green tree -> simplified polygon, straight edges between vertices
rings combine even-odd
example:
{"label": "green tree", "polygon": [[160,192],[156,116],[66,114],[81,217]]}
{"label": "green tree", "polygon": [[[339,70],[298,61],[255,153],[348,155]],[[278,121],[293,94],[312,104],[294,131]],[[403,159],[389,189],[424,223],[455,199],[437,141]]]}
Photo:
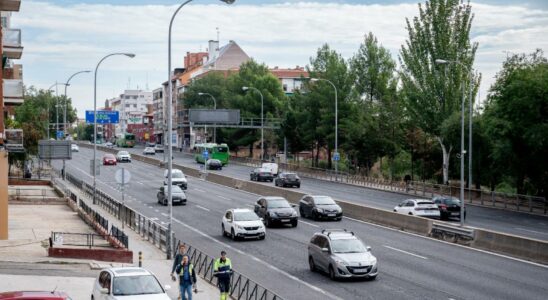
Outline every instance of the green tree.
{"label": "green tree", "polygon": [[[447,182],[449,174],[449,159],[455,143],[442,133],[443,123],[456,111],[460,110],[463,86],[467,89],[470,84],[469,74],[473,65],[478,44],[470,44],[470,33],[473,17],[469,3],[465,4],[458,0],[433,0],[419,5],[419,16],[407,21],[408,39],[402,47],[400,52],[402,93],[407,109],[416,125],[426,133],[435,137],[441,147],[443,156],[443,181]],[[472,80],[472,87],[474,94],[478,87],[480,78],[476,75]],[[436,58],[459,63],[452,63],[446,66],[435,64]]]}
{"label": "green tree", "polygon": [[496,81],[490,89],[483,117],[487,133],[490,137],[493,145],[491,156],[493,160],[493,166],[498,166],[496,170],[513,179],[518,193],[525,193],[548,196],[548,135],[548,81],[548,61],[543,55],[542,50],[538,50],[530,55],[515,55],[511,57],[504,63],[502,71],[496,76]]}

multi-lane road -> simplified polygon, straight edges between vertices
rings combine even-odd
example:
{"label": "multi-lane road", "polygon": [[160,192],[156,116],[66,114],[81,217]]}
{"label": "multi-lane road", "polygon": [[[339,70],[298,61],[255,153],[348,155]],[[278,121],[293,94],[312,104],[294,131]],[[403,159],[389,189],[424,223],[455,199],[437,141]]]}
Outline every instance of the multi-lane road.
{"label": "multi-lane road", "polygon": [[[234,242],[221,235],[221,218],[226,209],[237,207],[251,207],[259,196],[189,177],[188,202],[186,206],[173,207],[174,228],[176,237],[204,251],[211,256],[217,256],[222,249],[226,250],[236,269],[286,299],[544,299],[548,292],[548,267],[501,256],[346,218],[339,222],[319,222],[301,219],[298,228],[268,228],[265,241]],[[376,281],[331,282],[326,276],[308,271],[307,256],[307,243],[314,232],[333,227],[344,228],[354,231],[362,240],[373,248],[373,253],[379,259],[380,273]],[[163,170],[154,166],[135,161],[124,165],[102,167],[98,180],[98,187],[116,198],[122,199],[114,179],[114,172],[123,166],[132,172],[132,182],[126,193],[127,205],[149,217],[156,218],[161,222],[168,222],[168,208],[156,203],[156,192],[163,182]],[[82,178],[91,184],[92,178],[89,173],[89,161],[92,151],[83,147],[67,164],[67,171]],[[231,165],[220,172],[227,174],[237,173],[238,166]],[[314,192],[313,181],[306,180],[303,184],[309,192]],[[55,166],[59,168],[61,163],[55,162]],[[391,197],[402,197],[394,193]],[[367,198],[362,192],[361,198]]]}

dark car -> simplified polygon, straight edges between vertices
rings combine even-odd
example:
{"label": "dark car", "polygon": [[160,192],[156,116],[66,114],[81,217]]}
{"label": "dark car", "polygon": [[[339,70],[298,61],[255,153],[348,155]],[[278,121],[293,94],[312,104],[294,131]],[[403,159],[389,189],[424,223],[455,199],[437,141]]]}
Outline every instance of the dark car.
{"label": "dark car", "polygon": [[317,220],[323,219],[328,220],[330,219],[340,221],[343,215],[341,207],[335,203],[335,202],[332,198],[328,196],[307,195],[303,196],[299,202],[299,210],[301,217],[308,217]]}
{"label": "dark car", "polygon": [[103,165],[117,165],[117,161],[115,156],[112,154],[104,154],[103,157]]}
{"label": "dark car", "polygon": [[[182,189],[180,187],[176,185],[172,185],[172,190],[171,188],[172,196],[172,204],[174,205],[178,204],[182,205],[186,205],[187,199],[186,195]],[[159,188],[157,195],[158,203],[159,203],[166,206],[168,205],[168,187],[169,186],[165,185]]]}
{"label": "dark car", "polygon": [[273,174],[270,171],[266,169],[260,168],[255,168],[250,174],[250,180],[261,181],[268,181],[272,182],[274,178]]}
{"label": "dark car", "polygon": [[289,204],[285,198],[279,197],[260,197],[255,206],[254,212],[260,217],[263,218],[265,223],[266,227],[270,227],[275,224],[283,224],[281,225],[290,224],[294,227],[297,227],[298,223],[298,215],[294,208],[296,205]]}
{"label": "dark car", "polygon": [[275,180],[275,185],[278,186],[284,187],[289,186],[294,186],[298,188],[300,188],[300,183],[301,185],[300,179],[297,174],[293,173],[291,173],[281,172]]}
{"label": "dark car", "polygon": [[[460,204],[460,200],[454,197],[442,196],[433,196],[432,200],[438,207],[440,211],[440,219],[446,220],[452,217],[458,217],[460,220],[460,211],[461,207]],[[466,220],[466,207],[464,207],[464,217]]]}
{"label": "dark car", "polygon": [[222,170],[222,164],[220,160],[216,159],[210,159],[206,161],[206,168],[209,170]]}

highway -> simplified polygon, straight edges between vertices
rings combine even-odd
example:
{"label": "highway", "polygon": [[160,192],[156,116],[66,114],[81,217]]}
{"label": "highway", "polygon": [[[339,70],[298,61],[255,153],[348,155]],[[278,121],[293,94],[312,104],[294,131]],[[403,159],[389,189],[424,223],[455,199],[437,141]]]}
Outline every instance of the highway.
{"label": "highway", "polygon": [[[186,206],[173,207],[174,227],[176,237],[216,257],[222,249],[226,249],[237,270],[286,299],[544,299],[548,293],[548,267],[501,256],[346,218],[339,222],[319,222],[301,219],[297,228],[281,228],[267,229],[267,238],[263,241],[235,242],[221,235],[221,218],[226,209],[237,207],[251,207],[259,196],[189,177],[188,202]],[[376,281],[331,282],[325,275],[309,272],[306,247],[311,235],[322,228],[344,228],[354,231],[365,243],[373,248],[373,254],[378,258],[380,270]],[[132,180],[126,194],[127,205],[149,217],[167,223],[168,208],[156,203],[156,192],[163,182],[163,169],[135,161],[130,163],[101,167],[101,173],[98,177],[98,188],[121,200],[121,196],[114,179],[114,172],[123,166],[132,173]],[[92,150],[81,147],[79,153],[73,153],[73,159],[67,162],[67,171],[92,185],[92,178],[89,174],[89,160],[92,156]],[[239,166],[232,165],[220,172],[231,175]],[[302,185],[314,191],[307,179]],[[62,164],[56,160],[54,167],[59,168]],[[400,195],[388,193],[396,197]]]}
{"label": "highway", "polygon": [[[513,211],[508,211],[500,209],[468,205],[466,224],[470,226],[481,228],[522,236],[543,240],[548,240],[548,217]],[[391,210],[403,200],[413,198],[420,198],[422,197],[408,195],[339,183],[307,178],[301,178],[302,182],[300,190],[307,193],[328,195],[337,200],[343,200],[373,207]],[[254,168],[242,165],[230,163],[220,173],[235,178],[249,180],[249,173]],[[199,169],[200,165],[196,163],[192,156],[188,154],[174,151],[174,162],[183,164],[186,166]],[[128,150],[133,153],[142,154],[142,148],[134,148]],[[162,161],[163,153],[158,153],[153,157]],[[453,219],[452,223],[459,223],[458,219]],[[263,183],[267,185],[273,185],[273,183]]]}

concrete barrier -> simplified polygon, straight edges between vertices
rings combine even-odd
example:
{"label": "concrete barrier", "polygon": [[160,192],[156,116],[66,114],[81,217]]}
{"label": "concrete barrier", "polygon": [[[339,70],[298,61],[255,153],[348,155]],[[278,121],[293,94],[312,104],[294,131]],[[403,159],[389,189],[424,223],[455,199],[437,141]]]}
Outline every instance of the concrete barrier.
{"label": "concrete barrier", "polygon": [[472,247],[485,250],[512,256],[540,263],[544,264],[548,264],[548,242],[544,241],[517,236],[483,229],[475,229],[475,238],[471,245]]}

